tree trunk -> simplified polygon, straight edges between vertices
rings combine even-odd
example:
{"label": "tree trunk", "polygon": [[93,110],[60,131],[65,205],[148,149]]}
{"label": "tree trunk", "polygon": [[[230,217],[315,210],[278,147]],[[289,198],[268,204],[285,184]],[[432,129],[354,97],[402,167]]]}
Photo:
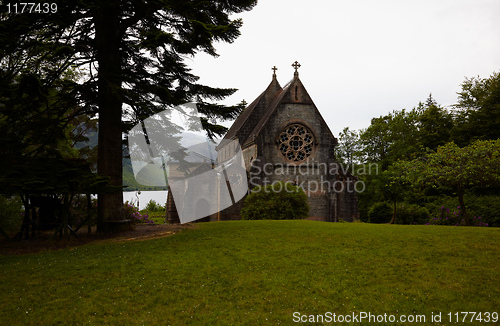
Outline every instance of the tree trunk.
{"label": "tree trunk", "polygon": [[106,221],[123,221],[122,169],[122,136],[121,119],[122,115],[121,82],[121,63],[120,42],[121,44],[119,6],[111,2],[97,9],[94,14],[96,51],[98,66],[98,100],[99,112],[98,135],[98,157],[97,168],[100,175],[108,176],[111,186],[119,187],[119,191],[107,192],[98,194],[98,232],[109,232]]}
{"label": "tree trunk", "polygon": [[63,236],[66,236],[65,237],[69,235],[69,212],[71,204],[71,202],[73,198],[73,194],[71,194],[65,193],[67,194],[63,194],[63,204],[61,214],[61,222],[63,226]]}
{"label": "tree trunk", "polygon": [[389,224],[395,224],[397,213],[397,199],[394,199],[393,202],[393,215],[391,221],[390,220]]}
{"label": "tree trunk", "polygon": [[458,191],[458,196],[460,207],[460,212],[465,222],[465,225],[468,226],[470,225],[469,219],[468,219],[466,207],[464,201],[464,196],[463,191]]}

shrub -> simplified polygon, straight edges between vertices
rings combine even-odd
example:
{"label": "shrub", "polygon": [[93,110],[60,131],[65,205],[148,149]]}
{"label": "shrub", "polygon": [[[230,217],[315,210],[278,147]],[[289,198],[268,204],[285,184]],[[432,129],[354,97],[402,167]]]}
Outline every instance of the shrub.
{"label": "shrub", "polygon": [[375,204],[370,208],[368,212],[369,222],[372,223],[389,223],[392,217],[393,213],[393,209],[391,205],[386,202],[380,202]]}
{"label": "shrub", "polygon": [[[460,206],[450,211],[450,209],[442,206],[439,211],[439,215],[431,218],[427,225],[440,225],[461,226],[465,226],[465,220],[461,216]],[[485,222],[480,216],[476,216],[471,212],[468,213],[470,224],[470,226],[489,226],[487,222]]]}
{"label": "shrub", "polygon": [[430,214],[427,208],[418,206],[419,205],[409,204],[404,203],[398,206],[396,221],[397,224],[426,224],[429,220]]}
{"label": "shrub", "polygon": [[146,211],[151,212],[156,212],[165,211],[165,207],[161,205],[152,199],[147,203],[147,204],[145,208]]}
{"label": "shrub", "polygon": [[[488,226],[496,227],[500,227],[500,196],[496,195],[484,195],[466,194],[464,199],[467,206],[467,212],[471,221],[480,219],[484,223],[488,223]],[[454,197],[444,196],[436,197],[432,202],[427,203],[426,206],[431,213],[432,211],[432,218],[439,218],[441,213],[441,207],[445,208],[456,208],[459,204],[458,199]]]}
{"label": "shrub", "polygon": [[257,186],[245,199],[244,205],[241,211],[241,218],[244,220],[256,220],[271,219],[276,220],[308,218],[309,206],[307,201],[307,197],[301,187],[294,186],[289,183],[278,182],[271,185],[263,186]]}
{"label": "shrub", "polygon": [[469,213],[475,213],[469,215],[473,216],[474,214],[477,216],[482,216],[481,220],[486,223],[490,226],[495,227],[500,227],[500,196],[489,195],[491,196],[470,196],[466,197],[467,208]]}
{"label": "shrub", "polygon": [[146,214],[141,214],[138,209],[138,208],[131,204],[128,201],[124,203],[124,215],[125,219],[130,219],[135,223],[148,223],[152,224],[155,223],[151,220],[150,220],[148,215]]}

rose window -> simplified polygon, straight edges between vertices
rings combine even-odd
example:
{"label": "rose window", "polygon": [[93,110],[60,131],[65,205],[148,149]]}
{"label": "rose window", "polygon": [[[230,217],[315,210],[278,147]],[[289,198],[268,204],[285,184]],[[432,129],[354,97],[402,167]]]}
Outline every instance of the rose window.
{"label": "rose window", "polygon": [[284,157],[291,161],[295,161],[296,162],[301,161],[308,157],[311,153],[313,148],[314,138],[312,132],[306,127],[302,125],[298,124],[293,124],[286,127],[280,134],[278,138],[277,145],[280,151]]}

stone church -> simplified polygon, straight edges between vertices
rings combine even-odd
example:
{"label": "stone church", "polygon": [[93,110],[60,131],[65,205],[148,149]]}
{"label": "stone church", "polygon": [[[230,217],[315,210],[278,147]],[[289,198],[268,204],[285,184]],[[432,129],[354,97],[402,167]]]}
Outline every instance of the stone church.
{"label": "stone church", "polygon": [[[258,185],[267,185],[277,181],[288,182],[301,187],[307,195],[310,208],[309,219],[335,222],[340,220],[351,221],[359,219],[359,212],[357,206],[357,198],[354,185],[356,178],[343,170],[335,160],[335,148],[337,141],[299,78],[298,69],[301,65],[297,61],[292,65],[295,69],[293,79],[283,87],[279,84],[276,74],[277,67],[273,67],[272,83],[250,104],[240,114],[217,147],[217,164],[221,164],[235,157],[236,152],[240,153],[246,169],[246,176],[236,172],[228,183],[246,177],[248,187],[247,191]],[[219,212],[205,217],[204,221],[239,219],[239,213],[243,205],[244,199]],[[214,191],[201,196],[198,201],[203,203],[202,209],[211,203],[216,206],[218,199]],[[167,218],[172,222],[176,221],[172,198],[167,205]]]}

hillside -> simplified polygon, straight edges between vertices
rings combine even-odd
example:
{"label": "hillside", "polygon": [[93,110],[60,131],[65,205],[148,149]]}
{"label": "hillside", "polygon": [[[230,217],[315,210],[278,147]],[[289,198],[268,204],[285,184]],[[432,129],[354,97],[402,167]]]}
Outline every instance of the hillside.
{"label": "hillside", "polygon": [[[188,132],[182,133],[181,145],[187,148],[188,155],[187,160],[190,162],[200,162],[204,160],[216,159],[217,155],[215,148],[215,144],[207,142],[206,138],[199,134]],[[122,161],[123,173],[123,182],[124,190],[127,191],[167,190],[167,187],[163,187],[147,186],[139,184],[134,177],[132,165],[126,148],[124,148],[124,157]],[[98,144],[98,132],[89,132],[86,136],[90,140],[87,142],[80,142],[75,145],[75,148],[82,148],[86,146],[93,148]],[[165,178],[162,170],[157,170],[145,176],[142,176],[142,180],[144,180],[150,184],[154,184],[154,180]]]}

